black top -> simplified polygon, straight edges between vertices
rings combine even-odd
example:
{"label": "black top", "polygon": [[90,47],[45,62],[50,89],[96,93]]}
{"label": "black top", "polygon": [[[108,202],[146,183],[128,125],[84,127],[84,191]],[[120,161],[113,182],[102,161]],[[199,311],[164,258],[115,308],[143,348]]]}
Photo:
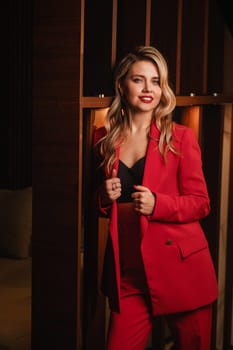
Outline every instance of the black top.
{"label": "black top", "polygon": [[133,186],[134,185],[138,185],[142,184],[143,173],[144,169],[145,160],[145,156],[136,161],[136,162],[131,168],[127,167],[120,159],[119,162],[118,177],[120,178],[121,182],[121,189],[122,187],[121,195],[117,200],[117,202],[130,202],[132,201],[131,194],[136,191],[135,190]]}

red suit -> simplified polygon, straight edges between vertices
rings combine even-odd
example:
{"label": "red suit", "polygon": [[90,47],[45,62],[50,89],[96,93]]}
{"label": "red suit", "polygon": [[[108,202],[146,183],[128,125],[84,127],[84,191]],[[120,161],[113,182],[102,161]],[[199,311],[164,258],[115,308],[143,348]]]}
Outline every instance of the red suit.
{"label": "red suit", "polygon": [[[192,129],[180,125],[174,124],[172,141],[178,154],[168,151],[165,161],[161,155],[158,148],[160,132],[156,126],[152,123],[146,157],[142,185],[150,189],[156,195],[156,203],[153,213],[149,216],[140,215],[141,244],[140,248],[153,315],[160,315],[173,314],[197,309],[209,304],[216,300],[218,293],[216,277],[207,241],[198,221],[208,215],[210,209],[208,193],[202,169],[200,149]],[[102,214],[110,216],[110,239],[107,247],[103,279],[103,292],[108,296],[111,310],[119,312],[121,308],[120,297],[120,275],[119,252],[118,219],[117,203],[113,202],[111,208],[99,208]],[[95,140],[101,138],[105,132],[104,127],[95,131]],[[118,171],[119,149],[117,149],[117,159],[114,166]]]}

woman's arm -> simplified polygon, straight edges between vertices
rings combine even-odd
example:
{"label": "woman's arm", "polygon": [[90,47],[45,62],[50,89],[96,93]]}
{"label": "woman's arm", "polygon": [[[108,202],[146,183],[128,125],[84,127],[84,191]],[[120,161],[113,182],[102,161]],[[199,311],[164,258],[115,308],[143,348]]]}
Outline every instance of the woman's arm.
{"label": "woman's arm", "polygon": [[179,195],[166,194],[159,192],[155,192],[156,202],[153,212],[149,217],[149,220],[183,223],[199,220],[209,214],[210,208],[210,202],[206,184],[202,168],[202,164],[200,148],[192,129],[186,128],[182,136],[180,149],[181,154],[176,156],[180,157],[179,162],[178,173],[173,175],[178,177]]}

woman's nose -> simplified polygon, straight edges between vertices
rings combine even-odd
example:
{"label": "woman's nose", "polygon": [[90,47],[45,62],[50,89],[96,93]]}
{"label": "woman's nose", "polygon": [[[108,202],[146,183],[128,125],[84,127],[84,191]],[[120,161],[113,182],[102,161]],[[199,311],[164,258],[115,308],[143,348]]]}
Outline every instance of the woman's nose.
{"label": "woman's nose", "polygon": [[145,81],[144,87],[143,88],[143,92],[151,92],[152,91],[151,84],[150,83]]}

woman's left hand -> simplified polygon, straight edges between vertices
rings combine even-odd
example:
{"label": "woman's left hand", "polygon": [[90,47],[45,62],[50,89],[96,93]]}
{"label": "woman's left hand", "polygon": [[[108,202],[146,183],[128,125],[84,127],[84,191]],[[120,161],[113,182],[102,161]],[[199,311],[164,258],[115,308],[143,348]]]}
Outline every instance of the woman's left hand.
{"label": "woman's left hand", "polygon": [[155,204],[155,200],[156,200],[155,196],[147,187],[139,185],[134,185],[134,187],[136,191],[132,193],[131,197],[132,197],[134,205],[135,211],[139,212],[140,214],[147,215],[151,215],[154,209]]}

